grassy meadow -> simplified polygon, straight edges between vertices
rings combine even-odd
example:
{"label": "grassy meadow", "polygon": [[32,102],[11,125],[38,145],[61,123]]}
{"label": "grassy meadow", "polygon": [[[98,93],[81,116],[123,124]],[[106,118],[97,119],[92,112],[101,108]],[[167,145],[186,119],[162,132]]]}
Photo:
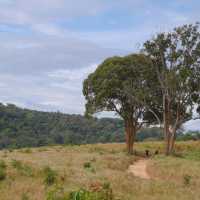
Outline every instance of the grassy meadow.
{"label": "grassy meadow", "polygon": [[[143,143],[137,143],[135,146],[139,155],[148,149],[152,152],[159,150],[160,154],[149,159],[147,170],[151,177],[151,180],[143,180],[127,172],[128,167],[139,159],[141,156],[128,156],[124,148],[125,144],[103,144],[72,146],[57,146],[36,148],[13,150],[6,150],[0,151],[0,200],[68,200],[64,196],[69,194],[73,191],[77,191],[82,188],[88,191],[97,191],[99,187],[109,188],[110,199],[121,200],[190,200],[200,200],[200,142],[180,142],[176,144],[177,154],[172,157],[165,157],[162,153],[163,147],[161,142],[145,142]],[[89,200],[96,200],[90,196]],[[74,200],[80,200],[74,196]]]}

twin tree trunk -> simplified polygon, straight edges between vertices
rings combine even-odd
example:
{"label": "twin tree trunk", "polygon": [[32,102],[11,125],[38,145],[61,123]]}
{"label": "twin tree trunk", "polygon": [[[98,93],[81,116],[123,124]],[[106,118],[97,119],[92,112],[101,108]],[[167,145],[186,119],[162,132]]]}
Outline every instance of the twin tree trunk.
{"label": "twin tree trunk", "polygon": [[[165,145],[165,151],[166,155],[169,155],[173,153],[174,152],[174,148],[176,132],[176,125],[173,129],[171,121],[172,115],[170,108],[170,103],[169,99],[165,96],[163,98],[163,106],[164,110],[163,115],[164,127]],[[125,119],[125,124],[126,140],[127,150],[128,154],[133,154],[133,147],[135,140],[137,127],[136,126],[133,119]]]}
{"label": "twin tree trunk", "polygon": [[128,154],[133,154],[133,146],[135,141],[136,133],[136,125],[135,127],[133,120],[131,119],[127,119],[129,120],[125,120],[125,124],[126,140],[127,150]]}
{"label": "twin tree trunk", "polygon": [[166,155],[169,155],[173,153],[174,151],[175,138],[176,132],[176,127],[173,128],[171,122],[171,116],[172,118],[171,114],[172,114],[170,110],[170,103],[169,99],[165,96],[164,95],[163,102],[164,111],[163,114],[164,128],[165,144],[165,149],[166,147],[165,151]]}

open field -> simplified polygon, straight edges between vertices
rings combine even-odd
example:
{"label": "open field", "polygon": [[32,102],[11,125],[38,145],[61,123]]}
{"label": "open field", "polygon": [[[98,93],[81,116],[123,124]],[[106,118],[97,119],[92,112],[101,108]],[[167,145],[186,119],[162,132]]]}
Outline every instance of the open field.
{"label": "open field", "polygon": [[[104,144],[73,146],[62,146],[46,147],[27,149],[23,149],[10,151],[6,150],[0,152],[0,167],[5,169],[6,176],[0,180],[0,200],[46,200],[50,191],[63,187],[65,193],[83,188],[87,189],[91,187],[100,184],[109,183],[113,191],[114,197],[121,200],[177,200],[200,200],[200,142],[179,142],[176,147],[178,154],[173,157],[166,157],[161,154],[155,156],[148,160],[147,170],[151,178],[150,180],[144,180],[134,176],[127,172],[128,167],[141,158],[137,156],[128,156],[125,151],[125,144]],[[158,142],[146,142],[144,143],[136,143],[135,148],[140,152],[144,152],[145,149],[149,149],[152,152],[157,149],[161,152],[163,148],[162,143]],[[46,180],[44,170],[47,166],[55,172],[56,176],[55,180]]]}

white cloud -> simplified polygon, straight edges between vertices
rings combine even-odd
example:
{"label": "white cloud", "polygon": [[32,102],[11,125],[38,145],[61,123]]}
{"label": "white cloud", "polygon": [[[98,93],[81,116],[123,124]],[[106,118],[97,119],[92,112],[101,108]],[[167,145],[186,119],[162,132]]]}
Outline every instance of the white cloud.
{"label": "white cloud", "polygon": [[[148,0],[77,0],[0,0],[0,86],[1,100],[4,102],[12,102],[22,106],[42,110],[59,110],[69,113],[83,113],[84,109],[84,98],[82,95],[82,82],[86,76],[96,68],[97,64],[101,62],[107,57],[115,55],[122,55],[139,50],[142,42],[149,38],[155,33],[159,31],[168,30],[175,26],[184,23],[192,22],[199,20],[199,9],[186,0],[168,2],[166,7],[164,1],[160,1],[155,4]],[[91,19],[98,16],[98,20],[106,20],[109,15],[108,25],[116,27],[118,23],[129,23],[125,29],[117,28],[114,31],[110,28],[99,27],[94,30],[88,30],[84,28],[79,30],[70,29],[67,24],[75,21],[81,17],[87,17],[83,20]],[[192,5],[193,12],[182,12],[174,7]],[[122,22],[123,15],[128,15],[133,16],[133,23],[126,21]],[[118,14],[111,17],[114,12]],[[190,125],[195,127],[198,125]]]}
{"label": "white cloud", "polygon": [[200,120],[194,120],[187,122],[184,126],[184,128],[187,130],[195,130],[193,131],[198,130],[200,130]]}

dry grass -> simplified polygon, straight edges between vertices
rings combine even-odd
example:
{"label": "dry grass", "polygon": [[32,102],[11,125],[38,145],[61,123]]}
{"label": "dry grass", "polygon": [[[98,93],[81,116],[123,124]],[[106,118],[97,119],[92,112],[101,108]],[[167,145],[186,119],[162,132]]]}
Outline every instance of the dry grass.
{"label": "dry grass", "polygon": [[[200,159],[198,160],[200,153],[200,142],[178,143],[177,148],[183,154],[184,158],[174,157],[170,157],[166,158],[160,155],[151,159],[148,168],[149,173],[156,178],[148,181],[137,178],[127,173],[128,166],[138,159],[134,156],[127,156],[124,149],[124,144],[99,144],[93,145],[71,146],[62,147],[62,146],[36,148],[20,150],[15,150],[11,152],[5,150],[0,152],[0,160],[4,160],[7,165],[7,175],[6,179],[0,182],[0,200],[22,200],[22,196],[27,196],[29,200],[45,200],[47,191],[52,188],[44,185],[44,176],[42,172],[47,165],[58,173],[58,177],[56,181],[56,185],[61,185],[65,188],[66,192],[81,188],[87,188],[96,183],[109,182],[113,189],[114,195],[122,200],[174,200],[178,199],[185,200],[200,200]],[[158,149],[162,151],[163,147],[161,142],[148,142],[146,143],[140,143],[136,144],[136,150],[143,151],[149,148],[152,152]],[[14,160],[20,161],[25,166],[32,170],[31,176],[13,167],[12,162]],[[89,165],[84,163],[90,163]]]}

